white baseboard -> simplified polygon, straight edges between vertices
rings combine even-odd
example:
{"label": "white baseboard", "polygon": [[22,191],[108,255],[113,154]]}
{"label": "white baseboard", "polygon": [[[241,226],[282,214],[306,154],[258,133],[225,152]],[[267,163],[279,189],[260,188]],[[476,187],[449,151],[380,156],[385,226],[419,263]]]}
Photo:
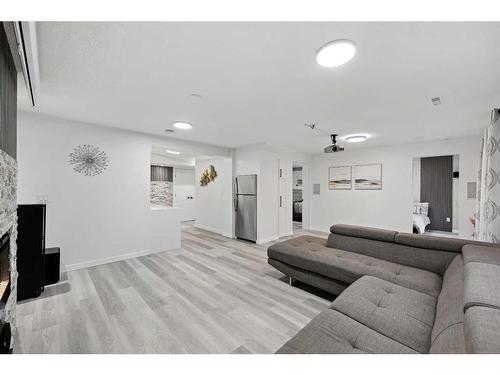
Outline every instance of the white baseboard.
{"label": "white baseboard", "polygon": [[277,236],[271,236],[266,238],[258,239],[256,243],[259,244],[264,244],[268,242],[274,241],[280,238]]}
{"label": "white baseboard", "polygon": [[195,221],[194,227],[197,228],[211,232],[222,235],[222,236],[230,238],[233,238],[233,236],[231,233],[223,232],[215,228],[209,226],[198,224]]}
{"label": "white baseboard", "polygon": [[129,259],[161,252],[171,250],[167,249],[165,250],[161,250],[155,251],[147,250],[119,255],[111,257],[102,258],[94,260],[86,261],[62,266],[63,269],[62,272],[67,271],[65,272],[72,271],[92,267],[100,265]]}
{"label": "white baseboard", "polygon": [[308,231],[309,230],[321,232],[325,232],[323,233],[329,234],[330,232],[330,227],[326,228],[318,227],[309,227]]}

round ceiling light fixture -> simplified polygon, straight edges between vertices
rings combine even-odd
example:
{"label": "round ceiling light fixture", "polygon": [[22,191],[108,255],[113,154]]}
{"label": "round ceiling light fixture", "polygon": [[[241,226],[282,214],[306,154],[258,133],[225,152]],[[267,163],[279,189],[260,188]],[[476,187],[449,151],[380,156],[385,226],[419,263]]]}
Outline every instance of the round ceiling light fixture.
{"label": "round ceiling light fixture", "polygon": [[179,151],[168,150],[167,148],[166,152],[170,154],[177,155],[181,154],[180,153]]}
{"label": "round ceiling light fixture", "polygon": [[345,139],[346,142],[355,143],[363,142],[367,140],[369,138],[365,135],[353,135],[351,136],[347,136]]}
{"label": "round ceiling light fixture", "polygon": [[176,128],[184,130],[188,130],[192,128],[192,125],[190,123],[186,122],[178,121],[179,122],[174,122],[173,125]]}
{"label": "round ceiling light fixture", "polygon": [[354,57],[356,53],[356,49],[355,45],[352,41],[348,40],[335,40],[324,45],[319,49],[316,55],[316,59],[319,65],[326,67],[335,67],[340,66],[348,62]]}

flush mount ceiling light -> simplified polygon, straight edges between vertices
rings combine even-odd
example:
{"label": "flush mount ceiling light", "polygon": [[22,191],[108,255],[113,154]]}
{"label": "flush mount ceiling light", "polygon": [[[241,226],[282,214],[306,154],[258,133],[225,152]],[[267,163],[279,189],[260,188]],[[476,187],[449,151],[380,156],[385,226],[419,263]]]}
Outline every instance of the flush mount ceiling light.
{"label": "flush mount ceiling light", "polygon": [[179,151],[167,150],[166,151],[167,153],[175,155],[179,155],[180,153]]}
{"label": "flush mount ceiling light", "polygon": [[345,139],[346,142],[355,143],[363,142],[367,140],[369,138],[365,135],[353,135],[351,136],[347,136]]}
{"label": "flush mount ceiling light", "polygon": [[336,67],[342,65],[346,63],[352,59],[356,53],[356,49],[355,45],[352,41],[348,40],[335,40],[324,45],[319,49],[316,55],[316,59],[319,65],[326,67]]}
{"label": "flush mount ceiling light", "polygon": [[173,125],[176,128],[180,129],[187,130],[192,128],[192,125],[190,123],[186,122],[174,122]]}

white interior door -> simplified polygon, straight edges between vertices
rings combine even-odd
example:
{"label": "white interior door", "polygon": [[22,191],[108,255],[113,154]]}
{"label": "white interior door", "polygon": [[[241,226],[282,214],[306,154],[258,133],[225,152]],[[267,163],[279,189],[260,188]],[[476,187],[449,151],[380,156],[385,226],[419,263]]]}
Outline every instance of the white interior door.
{"label": "white interior door", "polygon": [[279,198],[279,237],[293,235],[292,210],[292,188],[293,182],[292,161],[279,159]]}
{"label": "white interior door", "polygon": [[194,169],[175,168],[174,173],[174,206],[182,209],[181,218],[182,221],[194,220],[195,202],[195,173]]}

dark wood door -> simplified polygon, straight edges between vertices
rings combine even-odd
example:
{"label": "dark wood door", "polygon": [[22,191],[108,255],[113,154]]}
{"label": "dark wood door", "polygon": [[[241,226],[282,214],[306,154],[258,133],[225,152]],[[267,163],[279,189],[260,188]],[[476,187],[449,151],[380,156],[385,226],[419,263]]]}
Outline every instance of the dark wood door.
{"label": "dark wood door", "polygon": [[421,202],[429,202],[429,214],[430,224],[427,229],[442,231],[451,232],[453,227],[452,218],[453,203],[452,188],[453,156],[445,156],[421,158]]}

